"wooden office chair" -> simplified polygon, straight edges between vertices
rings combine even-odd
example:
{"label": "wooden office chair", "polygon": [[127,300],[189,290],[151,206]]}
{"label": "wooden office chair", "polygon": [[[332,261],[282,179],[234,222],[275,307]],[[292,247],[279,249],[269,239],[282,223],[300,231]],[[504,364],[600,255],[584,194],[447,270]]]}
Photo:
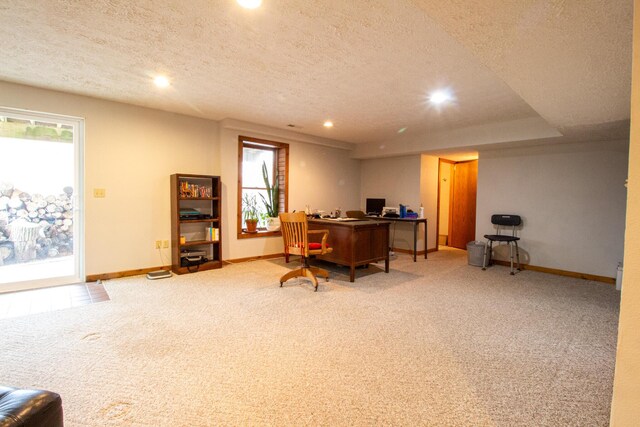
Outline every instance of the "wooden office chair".
{"label": "wooden office chair", "polygon": [[[284,243],[284,248],[286,263],[289,259],[289,255],[300,255],[302,266],[298,269],[285,274],[280,279],[280,287],[282,287],[284,282],[295,277],[306,277],[310,279],[315,287],[316,292],[318,288],[318,282],[316,276],[324,277],[328,281],[329,274],[327,270],[316,267],[310,267],[308,260],[309,256],[314,255],[319,255],[332,252],[332,248],[327,246],[328,230],[309,230],[306,215],[303,211],[296,213],[280,213],[281,230]],[[322,235],[320,242],[309,242],[309,235]]]}
{"label": "wooden office chair", "polygon": [[[521,217],[517,215],[501,214],[496,214],[491,216],[491,223],[497,226],[496,234],[488,235],[484,235],[489,244],[485,246],[482,270],[486,270],[486,268],[491,259],[492,249],[493,242],[506,242],[510,248],[510,274],[514,276],[513,261],[513,248],[515,245],[517,261],[517,270],[520,270],[518,242],[520,238],[516,236],[516,229],[521,223]],[[508,227],[512,227],[512,231],[511,235],[504,235],[500,234],[500,226]],[[487,251],[489,254],[489,261],[487,258]]]}
{"label": "wooden office chair", "polygon": [[358,210],[355,210],[351,211],[346,211],[346,215],[349,219],[350,218],[364,219],[366,215],[365,214],[363,211]]}

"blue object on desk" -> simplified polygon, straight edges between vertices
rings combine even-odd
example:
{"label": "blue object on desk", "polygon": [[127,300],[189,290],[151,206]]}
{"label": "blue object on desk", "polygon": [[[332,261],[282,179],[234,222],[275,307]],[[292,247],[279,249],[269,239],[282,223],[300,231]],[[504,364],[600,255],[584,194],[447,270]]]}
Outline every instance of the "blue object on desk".
{"label": "blue object on desk", "polygon": [[405,205],[400,204],[400,218],[405,218],[407,213],[407,209]]}

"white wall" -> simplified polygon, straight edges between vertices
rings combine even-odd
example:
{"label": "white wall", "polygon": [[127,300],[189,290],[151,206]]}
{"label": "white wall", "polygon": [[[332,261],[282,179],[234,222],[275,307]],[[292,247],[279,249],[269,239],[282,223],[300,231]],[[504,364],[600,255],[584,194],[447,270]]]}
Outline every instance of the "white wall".
{"label": "white wall", "polygon": [[627,176],[628,145],[626,141],[571,144],[480,152],[479,165],[476,228],[476,239],[482,239],[483,235],[493,231],[489,217],[495,213],[509,213],[522,215],[523,225],[521,232],[521,253],[529,256],[528,264],[539,266],[615,278],[617,265],[623,258],[626,198],[625,180]]}
{"label": "white wall", "polygon": [[[308,204],[314,209],[330,211],[338,207],[344,210],[358,207],[360,196],[360,162],[350,158],[351,144],[230,120],[222,123],[113,102],[4,82],[0,82],[0,106],[80,117],[85,118],[85,275],[100,274],[155,267],[170,263],[170,251],[165,249],[163,262],[154,246],[155,240],[170,240],[170,213],[169,176],[174,173],[187,173],[221,175],[223,184],[223,260],[271,254],[283,252],[281,237],[236,240],[237,151],[238,134],[290,143],[289,210],[301,210]],[[106,188],[106,199],[97,199],[92,197],[94,188]]]}
{"label": "white wall", "polygon": [[629,172],[628,199],[625,240],[624,271],[621,295],[620,316],[618,328],[618,343],[611,410],[611,427],[637,426],[640,415],[640,327],[640,264],[640,204],[640,124],[637,119],[640,112],[640,44],[640,1],[636,0],[634,4],[633,61],[631,106],[631,134]]}
{"label": "white wall", "polygon": [[[352,145],[276,129],[232,121],[216,122],[118,103],[4,82],[0,82],[0,106],[83,117],[85,121],[85,208],[86,274],[98,274],[158,266],[162,263],[153,245],[154,240],[170,238],[169,175],[176,172],[221,175],[223,182],[223,259],[232,259],[278,253],[283,249],[280,237],[236,240],[237,138],[240,134],[290,143],[290,185],[289,210],[302,209],[308,204],[314,209],[364,209],[366,197],[385,197],[389,205],[406,204],[417,210],[422,202],[429,222],[429,248],[435,247],[435,184],[437,189],[437,158],[417,155],[357,161],[350,157]],[[618,260],[622,260],[622,237],[624,225],[626,163],[628,158],[626,143],[614,143],[570,145],[482,152],[479,164],[477,238],[489,231],[489,215],[499,210],[523,214],[525,221],[522,246],[531,256],[530,264],[613,277]],[[413,247],[411,226],[397,225],[394,246],[406,249]],[[106,188],[105,199],[92,198],[92,188]],[[420,238],[418,248],[424,250],[424,242]]]}
{"label": "white wall", "polygon": [[[211,121],[113,102],[3,82],[0,82],[0,106],[81,117],[85,119],[85,240],[86,248],[85,273],[89,275],[152,267],[170,263],[170,250],[164,250],[166,260],[162,263],[153,241],[170,239],[170,192],[169,176],[173,173],[195,173],[216,175],[220,171],[217,123]],[[92,197],[94,188],[106,188],[106,196],[103,200]]]}
{"label": "white wall", "polygon": [[438,233],[441,235],[449,235],[449,219],[451,178],[452,163],[442,162],[440,165],[440,201],[439,224],[439,228]]}
{"label": "white wall", "polygon": [[[421,176],[421,155],[408,156],[377,159],[361,160],[361,171],[360,209],[365,211],[366,198],[385,198],[387,206],[393,206],[397,207],[401,204],[406,205],[417,212],[421,202],[420,182]],[[392,246],[402,249],[413,250],[413,229],[410,224],[392,223],[391,228]],[[424,239],[420,238],[417,246],[419,251],[424,249]],[[418,232],[418,237],[423,236],[422,232]],[[395,224],[395,233],[393,232]]]}
{"label": "white wall", "polygon": [[360,208],[364,211],[366,198],[386,198],[386,206],[397,206],[402,203],[416,210],[420,205],[420,176],[421,160],[420,155],[362,160],[361,189]]}
{"label": "white wall", "polygon": [[489,148],[498,144],[518,144],[518,143],[562,136],[559,132],[540,117],[531,117],[522,119],[482,124],[442,131],[430,132],[414,132],[410,129],[383,144],[377,143],[368,143],[358,144],[354,150],[353,157],[361,159],[398,156],[404,156],[412,154],[418,155],[425,152],[443,152],[456,151],[466,148],[475,151],[480,145]]}
{"label": "white wall", "polygon": [[420,181],[421,195],[421,202],[425,209],[425,217],[427,218],[428,234],[427,249],[437,249],[437,205],[438,183],[439,157],[427,155],[421,155],[421,177]]}
{"label": "white wall", "polygon": [[350,159],[351,145],[334,141],[298,134],[294,132],[226,119],[220,124],[221,160],[225,221],[223,225],[223,232],[226,237],[223,243],[223,259],[234,259],[283,253],[282,237],[265,237],[246,239],[237,239],[238,135],[289,143],[289,211],[303,211],[308,204],[312,210],[323,210],[327,213],[339,207],[345,210],[358,208],[360,197],[360,160]]}

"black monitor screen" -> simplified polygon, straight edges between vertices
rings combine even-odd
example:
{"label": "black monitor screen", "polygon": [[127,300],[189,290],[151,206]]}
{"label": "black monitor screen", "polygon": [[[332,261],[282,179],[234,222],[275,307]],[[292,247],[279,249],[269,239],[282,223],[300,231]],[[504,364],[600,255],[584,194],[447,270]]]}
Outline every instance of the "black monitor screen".
{"label": "black monitor screen", "polygon": [[366,213],[369,214],[375,214],[379,215],[382,214],[383,207],[385,206],[386,200],[387,199],[375,198],[367,198],[366,201]]}

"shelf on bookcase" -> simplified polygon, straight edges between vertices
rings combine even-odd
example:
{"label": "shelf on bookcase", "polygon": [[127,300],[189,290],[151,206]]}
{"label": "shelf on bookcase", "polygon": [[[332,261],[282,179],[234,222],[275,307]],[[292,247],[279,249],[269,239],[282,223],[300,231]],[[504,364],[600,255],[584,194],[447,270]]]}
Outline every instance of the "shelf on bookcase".
{"label": "shelf on bookcase", "polygon": [[180,247],[196,246],[199,245],[212,244],[219,243],[219,240],[214,240],[210,241],[206,240],[200,240],[196,241],[191,241],[180,244]]}
{"label": "shelf on bookcase", "polygon": [[217,217],[216,218],[202,219],[180,219],[179,222],[182,223],[194,223],[213,222],[219,222],[221,218]]}

